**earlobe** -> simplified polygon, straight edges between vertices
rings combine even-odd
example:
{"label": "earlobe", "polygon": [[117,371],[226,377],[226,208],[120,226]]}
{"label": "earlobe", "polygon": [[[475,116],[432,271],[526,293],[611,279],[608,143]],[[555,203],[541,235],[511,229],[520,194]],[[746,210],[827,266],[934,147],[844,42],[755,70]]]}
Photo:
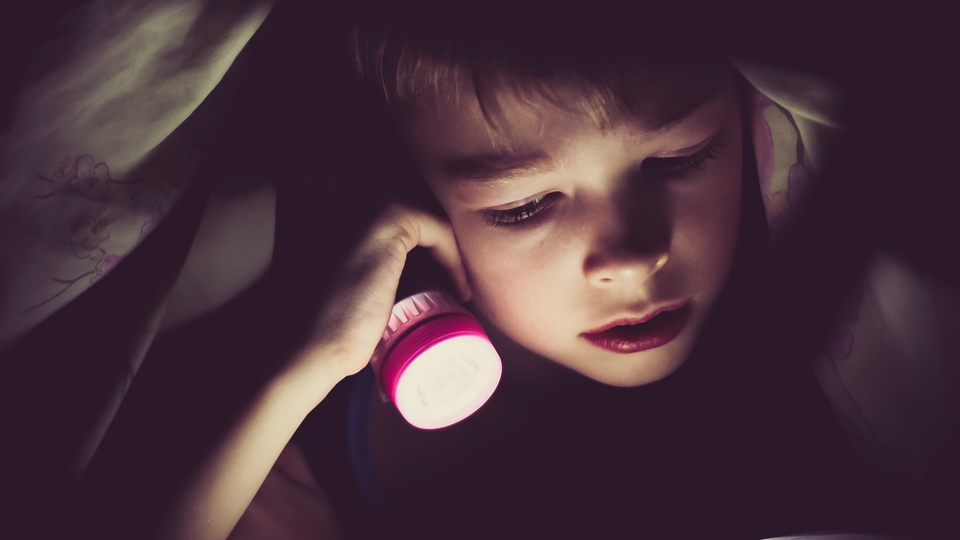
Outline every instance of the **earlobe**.
{"label": "earlobe", "polygon": [[466,269],[463,263],[462,255],[459,251],[459,247],[457,245],[458,259],[458,274],[455,279],[458,290],[458,295],[461,303],[466,304],[472,299],[472,291],[470,285],[469,278],[467,274]]}
{"label": "earlobe", "polygon": [[456,257],[455,256],[456,263],[452,271],[455,284],[458,290],[457,295],[462,304],[467,304],[472,298],[472,290],[470,285],[470,281],[456,235],[453,232],[452,225],[450,225],[450,230],[453,237],[453,246]]}
{"label": "earlobe", "polygon": [[469,285],[469,281],[465,281],[461,291],[461,302],[465,304],[469,302],[472,298],[472,292]]}
{"label": "earlobe", "polygon": [[469,302],[472,295],[467,274],[458,243],[451,224],[445,219],[423,212],[417,212],[421,233],[419,245],[428,248],[434,261],[440,265],[449,280],[447,288],[455,289],[451,291],[463,303]]}

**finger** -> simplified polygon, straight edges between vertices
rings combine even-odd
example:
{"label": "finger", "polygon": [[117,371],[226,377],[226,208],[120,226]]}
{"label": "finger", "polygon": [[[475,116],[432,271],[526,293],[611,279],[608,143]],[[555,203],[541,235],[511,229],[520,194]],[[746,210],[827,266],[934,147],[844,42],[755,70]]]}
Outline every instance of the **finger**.
{"label": "finger", "polygon": [[423,211],[398,204],[389,210],[397,212],[393,218],[405,233],[402,239],[407,252],[418,246],[429,249],[434,260],[447,270],[457,288],[458,295],[463,302],[468,302],[471,297],[471,291],[459,249],[452,227],[449,222]]}
{"label": "finger", "polygon": [[372,226],[364,240],[349,256],[326,303],[327,307],[315,325],[316,343],[326,343],[342,353],[338,355],[344,376],[355,373],[362,369],[372,354],[387,322],[396,297],[397,289],[408,252],[419,245],[430,250],[436,261],[448,271],[465,302],[471,297],[466,276],[452,229],[448,223],[425,212],[397,204],[387,208]]}

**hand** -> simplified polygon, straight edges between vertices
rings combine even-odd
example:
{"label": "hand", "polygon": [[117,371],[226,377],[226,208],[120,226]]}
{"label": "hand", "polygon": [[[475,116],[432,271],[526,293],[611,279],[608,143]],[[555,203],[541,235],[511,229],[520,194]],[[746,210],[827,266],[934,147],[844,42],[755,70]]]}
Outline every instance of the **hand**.
{"label": "hand", "polygon": [[349,255],[330,296],[324,303],[307,350],[321,350],[340,364],[336,368],[341,378],[356,373],[367,364],[387,324],[407,255],[414,247],[421,246],[429,249],[434,259],[449,272],[462,300],[466,302],[470,297],[470,290],[454,234],[449,223],[423,211],[396,203],[387,207],[373,224],[358,246]]}
{"label": "hand", "polygon": [[[396,204],[390,206],[381,214],[346,260],[332,292],[322,306],[308,343],[295,354],[281,371],[260,390],[186,486],[162,527],[161,538],[222,539],[230,534],[259,490],[277,494],[280,500],[313,488],[289,474],[285,477],[270,473],[279,455],[304,418],[342,378],[357,372],[367,364],[386,326],[408,252],[418,245],[428,248],[434,257],[450,274],[464,301],[470,299],[466,276],[450,224],[422,211]],[[305,503],[312,508],[308,521],[325,528],[324,501],[312,491]],[[252,512],[264,510],[267,506],[258,503]]]}

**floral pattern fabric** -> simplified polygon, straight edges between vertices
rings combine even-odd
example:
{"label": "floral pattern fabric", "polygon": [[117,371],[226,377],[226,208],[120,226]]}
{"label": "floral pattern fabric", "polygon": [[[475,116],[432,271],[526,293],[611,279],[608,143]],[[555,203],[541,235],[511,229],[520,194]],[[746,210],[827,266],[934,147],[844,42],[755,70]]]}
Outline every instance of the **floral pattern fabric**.
{"label": "floral pattern fabric", "polygon": [[200,106],[272,8],[272,0],[244,0],[231,7],[212,8],[204,0],[120,0],[107,7],[105,2],[90,2],[69,16],[73,34],[44,54],[57,56],[52,68],[24,83],[11,127],[0,138],[0,351],[104,277],[166,217],[190,181],[212,137],[210,116]]}
{"label": "floral pattern fabric", "polygon": [[[903,261],[882,252],[872,257],[862,278],[844,300],[834,323],[833,334],[820,355],[813,359],[812,368],[854,446],[874,466],[905,478],[920,479],[949,436],[960,424],[960,343],[955,330],[960,319],[960,302],[955,293],[916,272]],[[762,195],[773,243],[779,241],[803,206],[804,198],[811,184],[818,178],[824,156],[841,128],[836,119],[840,104],[837,91],[828,84],[805,75],[738,63],[737,67],[754,87],[752,96],[751,125]]]}
{"label": "floral pattern fabric", "polygon": [[[84,3],[65,18],[63,35],[40,51],[36,64],[41,70],[22,83],[10,127],[0,135],[0,352],[109,274],[167,217],[197,173],[198,167],[216,135],[216,118],[206,100],[272,8],[273,0],[240,0],[224,3],[195,0],[99,0]],[[140,336],[113,336],[107,328],[100,339],[136,339],[137,344],[115,372],[131,374],[98,394],[92,391],[82,397],[91,404],[105,403],[99,416],[88,426],[77,426],[85,435],[71,474],[78,477],[99,444],[158,328],[156,317],[150,317]],[[70,359],[50,359],[46,369],[55,370],[57,362],[85,360],[82,354]],[[162,306],[143,306],[143,313],[160,314]]]}

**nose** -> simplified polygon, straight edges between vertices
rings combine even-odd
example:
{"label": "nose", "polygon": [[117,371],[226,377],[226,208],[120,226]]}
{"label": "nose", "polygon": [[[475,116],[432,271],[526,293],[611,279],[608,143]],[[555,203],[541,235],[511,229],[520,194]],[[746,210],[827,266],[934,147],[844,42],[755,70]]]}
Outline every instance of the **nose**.
{"label": "nose", "polygon": [[608,204],[605,211],[598,211],[595,218],[584,228],[592,230],[589,236],[591,243],[583,264],[584,275],[591,284],[604,287],[640,285],[648,280],[666,265],[670,257],[671,229],[669,216],[671,212],[666,198],[647,192],[641,201],[636,196],[621,198],[617,204]]}
{"label": "nose", "polygon": [[593,254],[586,259],[584,266],[585,274],[589,282],[596,285],[630,285],[641,284],[645,282],[662,268],[667,263],[669,256],[668,251],[662,251],[655,256],[635,257],[615,257]]}

